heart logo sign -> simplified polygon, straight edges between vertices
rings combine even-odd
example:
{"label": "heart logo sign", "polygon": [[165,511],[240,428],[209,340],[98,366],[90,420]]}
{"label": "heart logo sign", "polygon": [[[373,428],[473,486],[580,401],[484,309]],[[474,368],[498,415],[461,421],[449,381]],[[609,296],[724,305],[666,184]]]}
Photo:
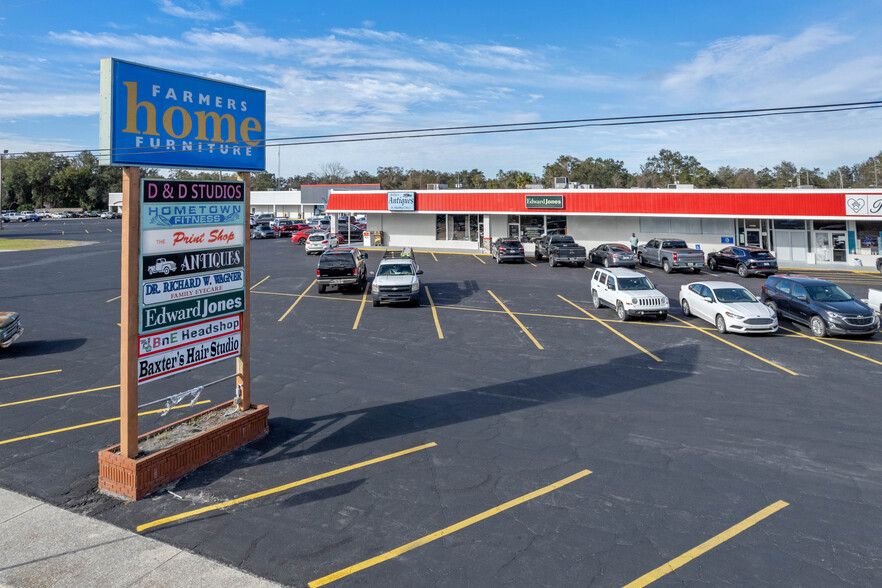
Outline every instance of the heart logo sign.
{"label": "heart logo sign", "polygon": [[864,200],[856,198],[849,198],[847,201],[847,205],[855,214],[858,213],[865,207],[866,203]]}

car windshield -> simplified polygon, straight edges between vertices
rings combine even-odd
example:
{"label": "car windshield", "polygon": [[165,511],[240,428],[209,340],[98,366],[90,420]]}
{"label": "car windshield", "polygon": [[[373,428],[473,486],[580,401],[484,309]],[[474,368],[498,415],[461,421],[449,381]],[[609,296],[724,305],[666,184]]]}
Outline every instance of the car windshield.
{"label": "car windshield", "polygon": [[413,266],[410,264],[383,264],[378,267],[377,275],[413,275]]}
{"label": "car windshield", "polygon": [[620,291],[645,290],[652,290],[653,286],[647,277],[640,277],[626,278],[620,277],[618,280]]}
{"label": "car windshield", "polygon": [[712,290],[719,302],[724,303],[750,302],[758,302],[757,298],[749,291],[743,288],[720,288]]}
{"label": "car windshield", "polygon": [[814,300],[820,302],[842,302],[852,300],[852,297],[839,286],[834,284],[823,284],[825,285],[807,286],[806,288],[810,297]]}

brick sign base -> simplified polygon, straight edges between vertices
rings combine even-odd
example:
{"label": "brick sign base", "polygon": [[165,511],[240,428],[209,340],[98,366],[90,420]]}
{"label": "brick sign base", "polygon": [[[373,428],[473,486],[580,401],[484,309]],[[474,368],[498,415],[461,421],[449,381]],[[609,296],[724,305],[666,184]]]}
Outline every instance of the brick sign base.
{"label": "brick sign base", "polygon": [[[99,489],[123,499],[138,500],[207,463],[267,434],[269,408],[265,405],[251,405],[253,412],[232,419],[225,423],[196,435],[176,445],[140,458],[131,459],[121,456],[118,445],[99,451]],[[140,436],[139,440],[160,433],[177,425],[211,412],[233,406],[232,401],[191,416]]]}

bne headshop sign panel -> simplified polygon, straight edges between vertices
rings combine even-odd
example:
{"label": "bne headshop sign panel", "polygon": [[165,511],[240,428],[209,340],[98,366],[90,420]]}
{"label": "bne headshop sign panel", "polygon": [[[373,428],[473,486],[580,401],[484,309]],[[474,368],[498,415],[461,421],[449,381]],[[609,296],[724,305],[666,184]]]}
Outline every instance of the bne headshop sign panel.
{"label": "bne headshop sign panel", "polygon": [[265,170],[266,106],[265,91],[258,89],[160,69],[114,59],[102,59],[101,63],[100,164],[115,165],[261,171]]}

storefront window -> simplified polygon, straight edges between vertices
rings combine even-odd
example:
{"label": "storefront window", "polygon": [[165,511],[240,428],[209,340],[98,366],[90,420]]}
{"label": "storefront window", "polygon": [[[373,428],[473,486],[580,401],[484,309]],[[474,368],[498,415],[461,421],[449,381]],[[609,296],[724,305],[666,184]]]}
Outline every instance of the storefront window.
{"label": "storefront window", "polygon": [[447,240],[446,215],[440,214],[436,216],[436,240]]}
{"label": "storefront window", "polygon": [[880,242],[880,234],[882,234],[882,221],[858,221],[855,223],[856,229],[857,245],[859,249],[858,253],[863,254],[878,255]]}
{"label": "storefront window", "polygon": [[546,216],[546,232],[549,234],[559,234],[563,235],[567,234],[567,216]]}
{"label": "storefront window", "polygon": [[479,237],[479,215],[469,215],[469,241],[478,241]]}
{"label": "storefront window", "polygon": [[467,215],[447,215],[448,222],[449,236],[450,240],[458,240],[462,241],[467,239],[467,225],[466,223]]}

